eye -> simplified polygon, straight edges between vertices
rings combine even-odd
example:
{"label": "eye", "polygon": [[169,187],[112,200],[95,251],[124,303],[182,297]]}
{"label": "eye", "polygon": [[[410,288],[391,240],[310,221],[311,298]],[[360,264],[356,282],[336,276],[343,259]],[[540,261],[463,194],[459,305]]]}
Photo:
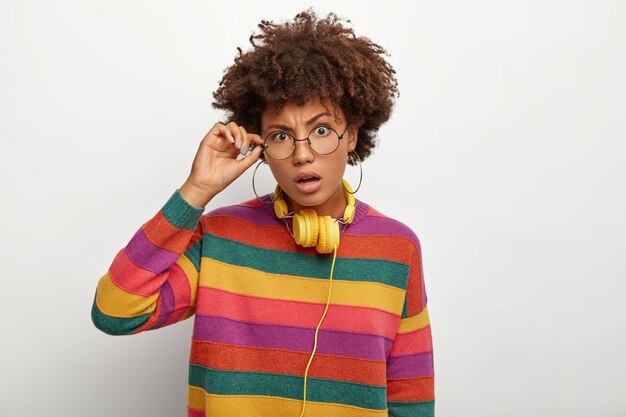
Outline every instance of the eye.
{"label": "eye", "polygon": [[289,139],[289,135],[287,133],[279,131],[277,131],[270,134],[270,140],[273,142],[278,142],[280,143],[285,141]]}
{"label": "eye", "polygon": [[315,128],[313,134],[317,137],[324,137],[328,135],[330,131],[330,130],[328,127],[324,126],[319,126]]}

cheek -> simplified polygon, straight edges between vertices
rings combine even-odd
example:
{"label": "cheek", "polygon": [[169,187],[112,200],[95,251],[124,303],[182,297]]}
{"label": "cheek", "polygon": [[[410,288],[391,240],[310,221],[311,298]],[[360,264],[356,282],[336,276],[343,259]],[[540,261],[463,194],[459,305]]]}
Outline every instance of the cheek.
{"label": "cheek", "polygon": [[333,159],[331,164],[329,164],[329,168],[334,176],[339,178],[343,176],[346,167],[347,161],[347,157],[343,156],[343,154],[337,154]]}
{"label": "cheek", "polygon": [[276,180],[283,178],[286,174],[285,175],[286,170],[282,167],[280,163],[276,161],[271,162],[270,163],[268,159],[268,164],[273,176]]}

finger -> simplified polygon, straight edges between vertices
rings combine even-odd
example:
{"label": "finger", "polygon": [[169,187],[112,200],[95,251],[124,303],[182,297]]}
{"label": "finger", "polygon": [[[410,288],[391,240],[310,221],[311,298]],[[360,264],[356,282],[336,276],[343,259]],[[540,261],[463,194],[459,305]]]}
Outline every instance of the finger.
{"label": "finger", "polygon": [[246,130],[243,126],[239,126],[239,129],[241,133],[242,137],[242,145],[240,151],[241,154],[245,156],[248,154],[249,150],[249,145],[250,139],[248,138],[248,134]]}
{"label": "finger", "polygon": [[253,133],[248,133],[247,136],[247,147],[242,152],[243,156],[248,154],[256,147],[263,145],[264,142],[262,138],[258,135]]}
{"label": "finger", "polygon": [[259,144],[263,144],[264,140],[263,139],[260,135],[253,133],[252,133],[247,134],[251,137],[254,142]]}
{"label": "finger", "polygon": [[241,131],[236,123],[231,121],[226,125],[229,130],[234,138],[234,143],[236,148],[240,150],[242,149],[243,140],[242,136]]}
{"label": "finger", "polygon": [[209,134],[213,134],[215,136],[219,138],[225,139],[233,143],[235,142],[234,138],[230,131],[224,124],[220,123],[216,123],[213,128],[209,131]]}
{"label": "finger", "polygon": [[252,166],[256,162],[257,162],[261,154],[262,150],[262,146],[256,146],[252,151],[248,153],[249,154],[238,161],[238,170],[240,175],[246,170]]}

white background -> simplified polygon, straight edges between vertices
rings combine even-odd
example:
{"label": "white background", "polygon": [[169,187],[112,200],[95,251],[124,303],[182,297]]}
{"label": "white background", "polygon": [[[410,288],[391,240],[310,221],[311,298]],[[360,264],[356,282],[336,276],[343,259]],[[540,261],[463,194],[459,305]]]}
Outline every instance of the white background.
{"label": "white background", "polygon": [[[188,356],[193,319],[157,331],[131,336],[111,337],[95,329],[89,317],[96,285],[119,250],[187,178],[199,141],[222,114],[211,109],[212,95],[225,68],[232,64],[238,46],[248,50],[248,39],[261,19],[284,20],[313,4],[322,16],[331,10],[352,21],[355,31],[386,47],[397,72],[401,94],[391,120],[379,131],[380,146],[364,166],[364,181],[357,197],[414,228],[421,241],[433,333],[438,416],[626,416],[625,359],[626,197],[626,6],[624,1],[460,1],[368,2],[54,1],[0,1],[0,172],[3,198],[0,206],[2,285],[0,291],[0,416],[185,416]],[[251,169],[208,205],[207,209],[251,199]],[[269,192],[274,184],[267,168],[258,173],[260,192]],[[359,171],[349,169],[347,179],[356,184]]]}

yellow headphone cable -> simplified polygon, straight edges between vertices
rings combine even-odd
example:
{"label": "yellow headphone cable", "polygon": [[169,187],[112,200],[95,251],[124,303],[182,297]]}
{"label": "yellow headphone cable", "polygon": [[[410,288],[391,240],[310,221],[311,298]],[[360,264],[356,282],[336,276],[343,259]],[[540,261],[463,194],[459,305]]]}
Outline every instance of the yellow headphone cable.
{"label": "yellow headphone cable", "polygon": [[306,403],[306,394],[307,378],[309,367],[311,363],[317,347],[318,332],[322,322],[324,319],[329,306],[331,296],[332,286],[332,280],[337,250],[337,245],[333,245],[333,260],[331,266],[329,285],[329,289],[327,301],[323,314],[318,324],[315,332],[314,345],[313,350],[310,357],[305,371],[304,380],[304,385],[303,404],[302,411],[300,417],[303,417],[304,415]]}

